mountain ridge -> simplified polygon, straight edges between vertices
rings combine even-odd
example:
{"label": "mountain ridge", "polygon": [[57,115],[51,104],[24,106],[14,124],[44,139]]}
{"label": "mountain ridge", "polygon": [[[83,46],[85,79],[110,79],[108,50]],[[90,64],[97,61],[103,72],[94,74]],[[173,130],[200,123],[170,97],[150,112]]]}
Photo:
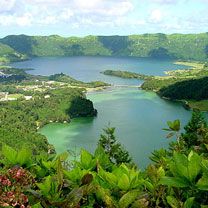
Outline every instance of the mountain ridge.
{"label": "mountain ridge", "polygon": [[9,46],[17,52],[31,57],[58,56],[125,56],[140,57],[163,58],[187,60],[196,60],[201,61],[208,60],[208,33],[190,34],[172,34],[168,35],[161,33],[156,33],[154,34],[133,35],[125,36],[93,36],[91,35],[83,37],[62,37],[58,35],[40,36],[16,35],[10,35],[0,39],[0,43]]}

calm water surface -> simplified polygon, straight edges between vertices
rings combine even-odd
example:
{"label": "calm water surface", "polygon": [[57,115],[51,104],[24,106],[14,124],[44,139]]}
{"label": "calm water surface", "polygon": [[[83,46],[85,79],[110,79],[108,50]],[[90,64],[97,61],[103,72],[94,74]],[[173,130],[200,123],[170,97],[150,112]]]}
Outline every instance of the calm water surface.
{"label": "calm water surface", "polygon": [[[61,152],[68,149],[78,151],[82,147],[92,151],[95,149],[100,134],[103,128],[109,125],[116,128],[116,134],[120,141],[126,148],[140,167],[144,167],[149,161],[148,157],[153,150],[167,146],[169,141],[165,137],[166,133],[161,130],[166,126],[166,121],[171,120],[180,119],[184,125],[190,119],[191,113],[183,108],[180,104],[160,99],[155,93],[142,91],[135,88],[115,88],[110,90],[88,94],[87,97],[93,101],[95,107],[98,111],[98,116],[95,118],[83,118],[75,119],[69,124],[50,124],[44,127],[40,130],[56,148],[57,152]],[[15,63],[13,66],[25,68],[35,68],[30,73],[35,74],[48,75],[63,72],[77,79],[84,81],[100,80],[115,84],[139,85],[141,82],[137,80],[122,79],[103,75],[100,72],[107,69],[132,71],[140,73],[155,75],[164,75],[164,70],[172,70],[186,67],[175,65],[170,61],[162,61],[149,59],[135,58],[90,57],[71,57],[69,58],[38,58],[24,62]]]}
{"label": "calm water surface", "polygon": [[183,68],[188,68],[184,66],[174,65],[172,61],[162,60],[159,61],[155,59],[143,58],[131,58],[101,57],[51,57],[47,58],[37,58],[23,62],[18,62],[13,64],[13,66],[21,68],[31,68],[36,69],[28,72],[36,75],[49,75],[62,72],[82,81],[87,81],[85,82],[91,81],[100,80],[108,82],[113,84],[122,83],[135,83],[134,81],[130,80],[127,81],[122,79],[106,76],[100,73],[105,70],[127,70],[132,72],[136,72],[149,75],[165,75],[164,72],[166,70],[171,70]]}

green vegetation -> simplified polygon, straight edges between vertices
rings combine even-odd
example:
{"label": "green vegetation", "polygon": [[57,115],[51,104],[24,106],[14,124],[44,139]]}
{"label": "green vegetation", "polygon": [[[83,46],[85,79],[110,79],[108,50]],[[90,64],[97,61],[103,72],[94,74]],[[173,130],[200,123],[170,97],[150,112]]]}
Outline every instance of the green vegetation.
{"label": "green vegetation", "polygon": [[203,100],[208,99],[208,77],[206,77],[199,79],[195,79],[178,82],[169,86],[162,88],[159,90],[159,94],[160,96],[169,98],[175,100]]}
{"label": "green vegetation", "polygon": [[120,143],[116,140],[115,135],[115,128],[113,128],[109,127],[109,128],[104,129],[104,133],[106,134],[101,134],[100,138],[99,143],[98,145],[102,146],[104,149],[105,153],[109,155],[109,158],[111,162],[115,164],[119,164],[119,165],[123,163],[132,163],[132,159],[129,154]]}
{"label": "green vegetation", "polygon": [[191,69],[184,70],[180,70],[168,71],[165,73],[169,76],[158,76],[152,77],[152,78],[145,81],[142,86],[142,89],[149,90],[159,91],[161,89],[182,81],[197,79],[203,78],[207,76],[208,76],[208,68],[206,64],[207,63],[189,62],[176,62],[176,64],[191,66]]}
{"label": "green vegetation", "polygon": [[175,62],[175,64],[190,66],[192,69],[182,70],[166,71],[165,73],[169,76],[152,76],[140,74],[132,72],[124,71],[119,71],[107,70],[101,73],[112,76],[130,79],[137,79],[144,80],[144,82],[141,86],[142,89],[147,90],[151,90],[156,92],[163,98],[174,100],[180,100],[184,102],[186,107],[196,108],[201,110],[208,111],[208,107],[207,103],[208,97],[208,67],[206,63],[192,62]]}
{"label": "green vegetation", "polygon": [[37,36],[15,35],[8,36],[0,40],[1,43],[9,46],[19,53],[28,55],[29,57],[40,56],[95,56],[99,55],[104,56],[126,56],[143,57],[162,58],[166,58],[188,60],[206,60],[208,57],[207,47],[208,48],[208,33],[194,34],[176,34],[168,35],[157,33],[159,34],[130,35],[132,36],[89,36],[82,38],[74,37],[64,38],[57,35],[47,36]]}
{"label": "green vegetation", "polygon": [[13,68],[9,66],[0,66],[0,92],[1,90],[1,85],[8,85],[9,89],[13,83],[15,87],[15,84],[28,85],[41,85],[43,88],[41,89],[44,89],[43,83],[44,82],[56,85],[63,86],[67,86],[83,88],[100,88],[110,86],[110,84],[100,81],[94,81],[87,83],[80,81],[77,80],[67,75],[62,73],[49,76],[33,75],[28,74],[26,71],[31,70],[33,69],[25,69]]}
{"label": "green vegetation", "polygon": [[169,75],[168,76],[162,77],[153,77],[150,79],[145,80],[141,87],[142,89],[147,90],[152,90],[157,92],[161,97],[166,98],[173,100],[180,100],[184,102],[186,107],[190,107],[194,109],[194,108],[205,111],[208,111],[207,99],[208,99],[207,91],[208,81],[208,68],[206,63],[186,62],[176,62],[176,64],[184,64],[193,67],[192,69],[184,70],[178,70],[165,72]]}
{"label": "green vegetation", "polygon": [[208,111],[208,100],[196,101],[189,100],[188,103],[188,107],[190,107],[192,109],[198,109],[202,111]]}
{"label": "green vegetation", "polygon": [[[167,139],[174,138],[167,150],[162,149],[154,151],[150,157],[152,163],[143,171],[137,168],[130,155],[116,139],[114,134],[115,128],[106,128],[101,136],[94,154],[82,149],[79,160],[68,159],[68,152],[57,156],[53,147],[48,142],[45,137],[39,134],[37,129],[50,122],[69,122],[73,117],[88,116],[95,116],[97,113],[91,101],[86,99],[84,92],[86,87],[102,87],[108,84],[101,82],[83,83],[61,73],[47,77],[30,75],[23,70],[0,66],[0,91],[12,93],[8,96],[17,100],[6,102],[6,94],[2,93],[3,100],[0,104],[0,207],[55,208],[95,207],[124,208],[135,207],[148,208],[162,207],[173,208],[208,208],[208,124],[200,112],[194,110],[191,121],[185,126],[183,134],[179,120],[167,122],[168,127],[163,130],[168,132]],[[178,34],[170,35],[159,34],[122,37],[114,36],[108,37],[62,38],[58,36],[41,37],[19,36],[9,36],[1,40],[4,53],[8,50],[7,54],[14,53],[25,54],[29,56],[47,56],[102,55],[134,56],[160,58],[174,58],[203,60],[207,58],[207,45],[208,33],[196,35],[182,35]],[[193,69],[180,71],[167,72],[168,76],[164,77],[153,77],[129,72],[115,71],[108,70],[104,72],[109,75],[129,78],[144,79],[143,89],[155,90],[162,96],[172,99],[189,99],[192,106],[205,105],[207,101],[208,72],[207,65],[195,63]],[[1,62],[13,61],[12,56],[0,57]]]}
{"label": "green vegetation", "polygon": [[[3,144],[1,152],[1,161],[2,167],[0,170],[0,206],[5,207],[12,207],[53,208],[93,207],[126,208],[130,207],[153,208],[157,207],[178,208],[204,208],[208,206],[208,180],[207,176],[208,170],[208,140],[207,136],[208,130],[206,122],[199,112],[194,112],[192,119],[186,127],[184,133],[180,135],[180,121],[168,122],[168,128],[164,130],[169,132],[167,139],[176,136],[177,140],[171,143],[168,150],[161,149],[153,152],[151,158],[153,162],[143,172],[126,160],[126,154],[125,150],[115,148],[116,140],[114,136],[114,128],[106,129],[104,134],[100,138],[99,144],[94,154],[82,149],[79,161],[67,160],[69,155],[66,153],[59,155],[52,154],[48,155],[35,155],[27,148],[21,148],[17,151],[7,145]],[[120,161],[115,159],[120,153]]]}
{"label": "green vegetation", "polygon": [[133,79],[134,79],[148,80],[154,77],[152,76],[146,75],[132,72],[124,71],[107,70],[106,70],[103,72],[101,72],[105,75],[120,77],[122,78]]}
{"label": "green vegetation", "polygon": [[44,92],[40,92],[36,94],[32,94],[31,98],[27,100],[20,98],[19,100],[6,102],[0,102],[0,109],[1,107],[0,116],[0,144],[5,143],[17,149],[23,146],[27,146],[35,152],[43,151],[47,152],[51,148],[47,141],[45,137],[37,133],[37,129],[50,122],[69,122],[72,117],[85,116],[96,116],[96,111],[93,106],[92,102],[86,99],[82,89],[72,88],[64,88],[60,89],[48,90]]}
{"label": "green vegetation", "polygon": [[5,44],[0,43],[0,66],[3,63],[7,63],[11,61],[18,61],[25,60],[27,57],[26,56],[21,54],[21,53],[16,52],[13,48]]}
{"label": "green vegetation", "polygon": [[106,83],[97,81],[98,82],[85,83],[74,79],[64,74],[56,74],[48,77],[32,75],[26,73],[26,69],[18,69],[7,66],[0,66],[0,109],[1,107],[0,116],[0,149],[3,142],[16,149],[22,146],[30,147],[34,153],[41,152],[53,151],[53,147],[49,145],[45,137],[39,134],[36,130],[39,128],[50,122],[69,122],[71,118],[77,117],[96,116],[97,112],[94,108],[92,102],[85,97],[86,88],[95,88],[109,86]]}
{"label": "green vegetation", "polygon": [[103,87],[111,85],[101,81],[95,81],[87,83],[80,81],[77,80],[69,76],[62,73],[59,74],[57,74],[49,76],[49,80],[60,82],[67,83],[71,84],[69,85],[77,86],[85,88],[88,88]]}

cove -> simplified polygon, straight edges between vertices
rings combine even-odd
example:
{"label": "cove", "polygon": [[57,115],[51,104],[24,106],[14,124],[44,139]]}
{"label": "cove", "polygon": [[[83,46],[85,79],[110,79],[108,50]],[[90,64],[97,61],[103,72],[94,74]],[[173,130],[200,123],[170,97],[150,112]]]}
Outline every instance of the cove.
{"label": "cove", "polygon": [[[191,116],[191,112],[184,109],[180,103],[176,103],[161,99],[155,93],[143,91],[136,88],[114,87],[105,91],[86,94],[88,98],[93,101],[95,107],[98,111],[97,117],[93,118],[83,118],[73,119],[70,124],[60,124],[56,123],[47,125],[39,131],[47,137],[49,142],[55,146],[57,152],[62,152],[66,150],[73,150],[79,152],[80,148],[85,148],[90,151],[94,150],[103,128],[109,125],[116,128],[116,135],[118,139],[130,153],[136,163],[141,167],[145,167],[149,162],[150,153],[156,149],[167,147],[170,140],[165,138],[166,132],[162,131],[162,128],[165,128],[168,120],[180,119],[183,125],[187,123]],[[62,72],[83,81],[99,80],[108,82],[112,84],[118,84],[139,85],[142,83],[137,80],[122,79],[103,75],[100,72],[107,69],[132,71],[140,73],[156,75],[164,75],[163,71],[184,68],[188,68],[183,66],[174,65],[172,61],[135,58],[96,57],[57,57],[53,58],[37,58],[24,62],[16,63],[12,66],[24,68],[34,68],[35,70],[28,72],[35,74],[48,75]]]}
{"label": "cove", "polygon": [[103,128],[109,125],[116,128],[116,135],[119,140],[131,154],[135,162],[141,167],[145,167],[149,161],[148,157],[153,150],[167,147],[169,140],[165,138],[167,132],[163,132],[162,129],[166,127],[166,122],[169,120],[180,119],[183,125],[186,123],[190,117],[190,112],[185,110],[180,104],[160,99],[155,93],[132,89],[125,88],[112,90],[112,91],[88,94],[88,98],[93,101],[95,107],[98,111],[98,114],[96,118],[81,118],[73,119],[70,124],[50,124],[42,128],[40,132],[48,138],[50,143],[52,143],[56,148],[57,152],[61,152],[64,150],[68,150],[79,151],[80,148],[85,148],[90,151],[94,151],[100,134]]}

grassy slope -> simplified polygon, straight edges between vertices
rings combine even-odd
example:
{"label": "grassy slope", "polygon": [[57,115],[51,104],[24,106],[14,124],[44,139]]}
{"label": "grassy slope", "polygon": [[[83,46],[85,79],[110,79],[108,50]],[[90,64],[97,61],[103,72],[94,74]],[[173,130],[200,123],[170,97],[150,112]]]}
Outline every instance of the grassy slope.
{"label": "grassy slope", "polygon": [[26,58],[26,56],[25,56],[20,53],[19,53],[9,46],[4,44],[0,43],[0,63],[7,63],[11,61],[17,61],[22,60]]}

